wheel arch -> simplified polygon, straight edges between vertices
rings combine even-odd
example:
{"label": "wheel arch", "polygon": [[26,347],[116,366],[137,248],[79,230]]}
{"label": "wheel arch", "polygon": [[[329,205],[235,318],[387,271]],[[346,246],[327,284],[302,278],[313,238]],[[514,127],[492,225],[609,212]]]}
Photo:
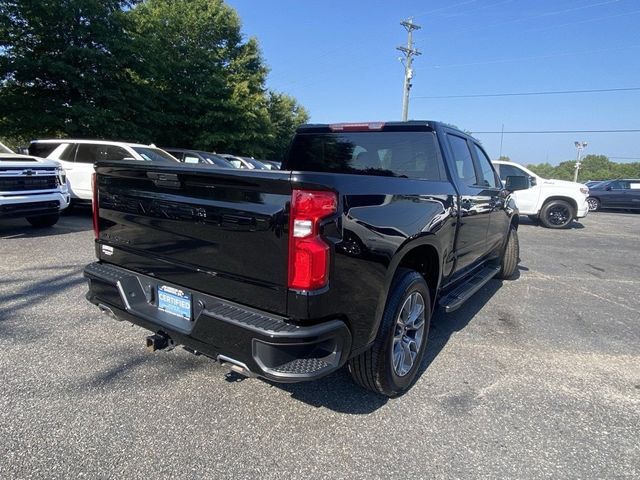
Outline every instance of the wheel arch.
{"label": "wheel arch", "polygon": [[574,217],[577,213],[578,209],[578,205],[576,200],[568,196],[558,195],[547,197],[542,205],[539,214],[545,206],[550,202],[555,200],[559,200],[564,201],[570,204],[573,209]]}
{"label": "wheel arch", "polygon": [[374,339],[379,327],[394,280],[398,271],[404,268],[414,270],[421,274],[427,284],[431,298],[432,313],[437,302],[437,295],[441,280],[442,264],[442,257],[438,243],[433,236],[425,236],[400,248],[389,265],[385,278],[384,287],[379,298],[376,310],[375,323],[368,344]]}

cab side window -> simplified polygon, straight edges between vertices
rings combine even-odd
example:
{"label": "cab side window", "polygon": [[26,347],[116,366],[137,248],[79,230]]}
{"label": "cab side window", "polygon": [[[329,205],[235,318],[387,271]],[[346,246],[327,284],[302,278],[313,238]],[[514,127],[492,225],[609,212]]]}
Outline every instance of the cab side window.
{"label": "cab side window", "polygon": [[500,175],[500,179],[505,182],[507,176],[527,176],[526,172],[514,166],[510,165],[501,164],[499,165]]}
{"label": "cab side window", "polygon": [[59,158],[64,161],[73,162],[75,161],[77,146],[76,144],[69,144],[62,153]]}
{"label": "cab side window", "polygon": [[79,144],[78,147],[76,157],[76,162],[83,163],[89,163],[94,164],[98,159],[98,152],[100,145],[96,144]]}
{"label": "cab side window", "polygon": [[618,180],[619,181],[614,181],[610,183],[611,190],[622,190],[629,189],[629,182]]}
{"label": "cab side window", "polygon": [[467,143],[466,139],[452,134],[447,134],[448,141],[451,148],[456,166],[455,172],[458,178],[463,183],[469,186],[477,186],[478,182],[476,175],[472,156]]}
{"label": "cab side window", "polygon": [[110,145],[101,145],[99,160],[123,160],[126,158],[132,158],[132,155],[127,152],[124,148],[116,146]]}
{"label": "cab side window", "polygon": [[497,188],[499,183],[490,161],[482,149],[475,143],[473,144],[479,166],[480,173],[482,177],[479,182],[479,185],[482,186],[492,188]]}

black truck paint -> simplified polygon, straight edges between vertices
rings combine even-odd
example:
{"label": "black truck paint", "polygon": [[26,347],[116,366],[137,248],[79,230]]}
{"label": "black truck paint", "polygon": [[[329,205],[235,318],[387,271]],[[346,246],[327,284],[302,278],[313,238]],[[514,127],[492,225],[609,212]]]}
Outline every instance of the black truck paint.
{"label": "black truck paint", "polygon": [[[97,236],[95,243],[97,261],[84,269],[89,283],[88,300],[120,319],[128,320],[188,348],[229,363],[242,373],[285,382],[316,379],[370,352],[381,340],[382,325],[400,276],[415,271],[429,290],[419,295],[429,303],[426,322],[438,303],[451,312],[499,271],[510,235],[516,236],[518,211],[487,160],[489,171],[478,157],[484,153],[476,139],[441,123],[415,121],[368,125],[309,125],[300,127],[281,171],[221,170],[198,165],[142,165],[132,162],[97,162],[95,184]],[[319,221],[319,235],[329,249],[328,283],[313,292],[288,288],[291,198],[294,190],[334,192],[338,204],[335,212]],[[351,147],[351,152],[337,154],[355,160],[348,165],[315,165],[319,158],[310,156],[308,171],[300,148],[316,148],[318,139],[343,131],[366,133],[379,145],[373,168],[356,164],[355,142],[323,143],[322,149]],[[410,157],[402,135],[412,139],[412,153],[423,141],[432,145],[428,162],[437,162],[439,169],[425,167],[430,179],[421,179],[414,171],[425,163],[422,157],[409,163],[413,171],[382,167],[385,156]],[[191,318],[185,319],[158,309],[158,286],[174,287],[191,296]],[[401,393],[414,381],[398,381],[390,387],[377,377],[363,386],[391,396]],[[460,154],[466,143],[476,179],[492,174],[497,181],[484,181],[482,185],[469,185]]]}

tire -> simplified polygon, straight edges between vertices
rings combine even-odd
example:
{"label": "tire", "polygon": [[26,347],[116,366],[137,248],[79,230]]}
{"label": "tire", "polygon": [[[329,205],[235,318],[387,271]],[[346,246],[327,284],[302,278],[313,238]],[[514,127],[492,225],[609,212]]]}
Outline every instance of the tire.
{"label": "tire", "polygon": [[503,255],[501,261],[501,269],[495,277],[499,279],[508,279],[512,278],[516,271],[519,260],[519,241],[517,231],[512,225],[510,228],[509,234]]}
{"label": "tire", "polygon": [[34,227],[50,227],[54,225],[58,222],[60,216],[59,212],[55,214],[44,215],[29,217],[27,217],[27,221]]}
{"label": "tire", "polygon": [[589,197],[587,198],[588,208],[590,212],[595,212],[599,211],[601,207],[601,203],[597,198],[593,197]]}
{"label": "tire", "polygon": [[563,200],[551,200],[542,207],[540,214],[540,221],[546,228],[557,229],[567,228],[573,220],[575,216],[574,208],[567,202]]}
{"label": "tire", "polygon": [[[404,269],[398,271],[388,298],[378,331],[372,347],[349,361],[349,370],[355,382],[364,388],[388,397],[396,397],[407,391],[415,381],[424,357],[431,317],[431,301],[428,287],[423,277],[415,271]],[[421,309],[423,310],[418,314],[415,322],[406,322]]]}

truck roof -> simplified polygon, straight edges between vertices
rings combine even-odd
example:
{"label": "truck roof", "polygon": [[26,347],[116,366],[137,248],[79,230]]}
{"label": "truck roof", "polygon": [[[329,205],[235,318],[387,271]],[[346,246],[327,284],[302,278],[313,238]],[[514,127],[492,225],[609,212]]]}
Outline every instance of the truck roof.
{"label": "truck roof", "polygon": [[441,122],[426,120],[412,120],[407,122],[399,121],[383,121],[361,122],[334,123],[330,124],[304,124],[298,127],[298,132],[311,133],[311,132],[344,131],[363,131],[416,130],[432,130],[438,125],[442,125],[460,131],[457,127],[451,125],[447,125]]}
{"label": "truck roof", "polygon": [[[41,139],[33,140],[29,143],[73,143],[96,144],[102,144],[118,146],[125,145],[132,147],[152,147],[152,145],[120,141],[99,140],[87,139],[79,139],[61,138],[56,139]],[[158,148],[154,146],[153,148]]]}

